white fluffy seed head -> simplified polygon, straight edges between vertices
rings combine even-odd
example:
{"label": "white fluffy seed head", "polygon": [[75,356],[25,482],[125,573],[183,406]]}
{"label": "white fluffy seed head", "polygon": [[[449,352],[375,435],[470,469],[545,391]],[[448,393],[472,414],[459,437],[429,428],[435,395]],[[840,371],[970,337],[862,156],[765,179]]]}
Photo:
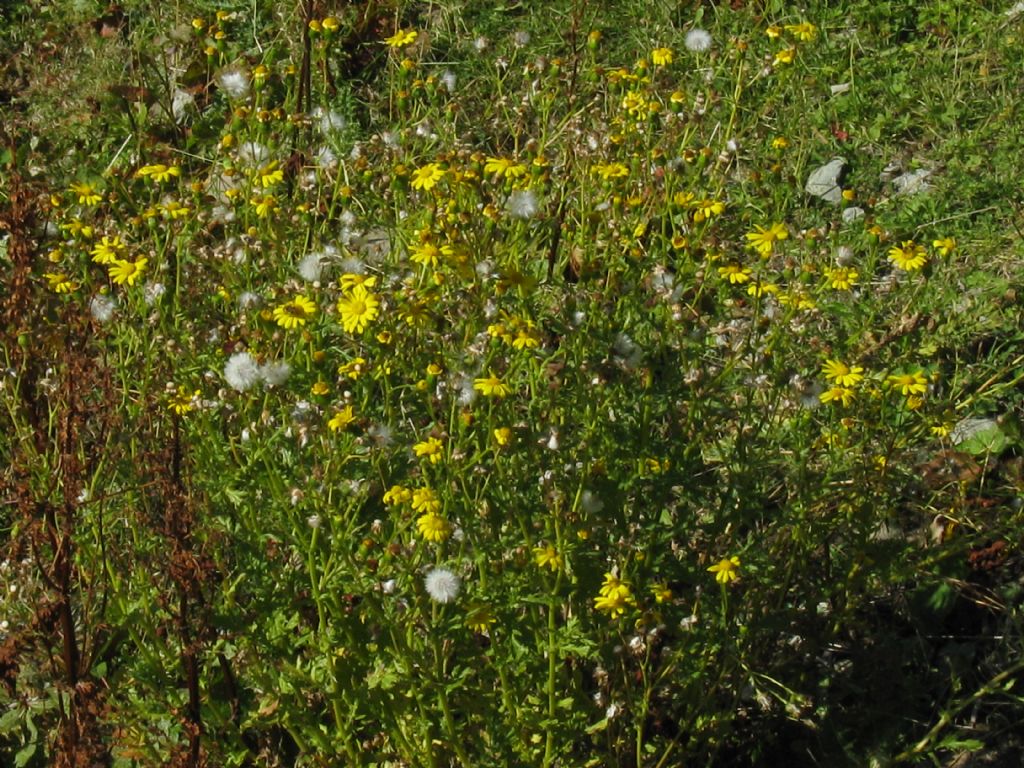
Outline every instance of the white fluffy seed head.
{"label": "white fluffy seed head", "polygon": [[692,52],[705,52],[711,48],[712,42],[712,37],[706,30],[699,28],[694,28],[687,33],[684,40],[684,44],[687,49]]}
{"label": "white fluffy seed head", "polygon": [[445,568],[434,568],[425,575],[425,587],[430,598],[439,603],[450,603],[456,599],[461,589],[461,581],[457,575]]}
{"label": "white fluffy seed head", "polygon": [[261,379],[261,369],[255,359],[248,352],[238,352],[229,358],[224,369],[224,378],[231,387],[240,392],[248,390]]}

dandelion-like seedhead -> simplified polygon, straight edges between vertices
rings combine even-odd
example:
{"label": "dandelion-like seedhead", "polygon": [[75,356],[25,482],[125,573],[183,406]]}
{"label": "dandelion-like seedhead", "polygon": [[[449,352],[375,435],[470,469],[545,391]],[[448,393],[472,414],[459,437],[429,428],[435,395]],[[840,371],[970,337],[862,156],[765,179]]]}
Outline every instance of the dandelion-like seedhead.
{"label": "dandelion-like seedhead", "polygon": [[450,603],[457,599],[461,589],[461,579],[450,570],[445,568],[432,568],[426,575],[424,579],[424,586],[430,598],[436,602],[444,604]]}
{"label": "dandelion-like seedhead", "polygon": [[260,381],[262,377],[261,369],[257,361],[247,352],[239,352],[232,355],[225,364],[224,377],[228,384],[234,389],[240,392],[244,392]]}
{"label": "dandelion-like seedhead", "polygon": [[712,38],[709,32],[701,28],[694,28],[686,33],[684,40],[684,45],[689,51],[700,53],[710,50],[712,43]]}

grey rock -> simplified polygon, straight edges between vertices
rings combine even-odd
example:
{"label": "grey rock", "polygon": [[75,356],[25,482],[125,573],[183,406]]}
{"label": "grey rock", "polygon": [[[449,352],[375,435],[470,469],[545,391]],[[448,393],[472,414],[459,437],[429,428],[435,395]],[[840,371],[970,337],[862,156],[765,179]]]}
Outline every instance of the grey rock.
{"label": "grey rock", "polygon": [[805,192],[833,204],[839,204],[842,200],[842,191],[839,180],[847,164],[846,158],[836,157],[824,165],[812,171],[805,185]]}
{"label": "grey rock", "polygon": [[895,195],[914,195],[931,189],[931,185],[926,181],[932,174],[931,170],[922,168],[911,172],[905,173],[893,179],[892,182],[895,188]]}

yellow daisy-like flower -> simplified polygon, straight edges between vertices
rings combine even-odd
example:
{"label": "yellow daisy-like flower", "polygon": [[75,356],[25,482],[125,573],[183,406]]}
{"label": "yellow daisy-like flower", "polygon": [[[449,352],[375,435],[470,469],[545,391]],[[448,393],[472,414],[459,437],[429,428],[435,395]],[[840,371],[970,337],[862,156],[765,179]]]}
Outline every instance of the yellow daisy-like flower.
{"label": "yellow daisy-like flower", "polygon": [[692,203],[694,209],[694,222],[699,223],[725,212],[725,204],[720,201],[705,198]]}
{"label": "yellow daisy-like flower", "polygon": [[848,267],[838,267],[834,268],[826,268],[824,272],[826,279],[833,290],[848,291],[856,284],[859,274],[856,270]]}
{"label": "yellow daisy-like flower", "polygon": [[905,271],[912,271],[920,269],[926,265],[927,261],[927,256],[924,247],[915,243],[912,239],[907,241],[903,241],[901,245],[892,247],[888,252],[888,259],[898,268]]}
{"label": "yellow daisy-like flower", "polygon": [[328,422],[328,426],[332,432],[338,432],[346,430],[355,420],[353,405],[348,405],[336,412]]}
{"label": "yellow daisy-like flower", "polygon": [[426,457],[433,464],[440,462],[443,458],[444,449],[443,445],[439,439],[435,437],[430,437],[425,441],[416,443],[413,447],[414,452],[417,457]]}
{"label": "yellow daisy-like flower", "polygon": [[763,228],[759,226],[755,226],[755,231],[746,234],[745,236],[750,246],[756,250],[763,256],[769,256],[773,249],[775,242],[788,238],[788,232],[782,223],[774,223],[767,228]]}
{"label": "yellow daisy-like flower", "polygon": [[560,571],[564,564],[563,558],[552,544],[538,546],[533,549],[534,560],[538,567],[543,568],[548,568],[554,572]]}
{"label": "yellow daisy-like flower", "polygon": [[362,286],[368,289],[373,288],[377,282],[376,276],[369,276],[361,274],[351,273],[344,273],[339,280],[339,286],[345,292],[350,291],[357,286]]}
{"label": "yellow daisy-like flower", "polygon": [[431,243],[427,242],[412,247],[410,253],[410,260],[414,262],[430,268],[436,268],[442,257],[450,257],[454,255],[454,249],[449,245],[437,246]]}
{"label": "yellow daisy-like flower", "polygon": [[271,316],[279,326],[287,330],[291,330],[302,326],[316,314],[316,306],[313,301],[302,295],[297,295],[291,300],[274,308]]}
{"label": "yellow daisy-like flower", "polygon": [[466,621],[466,625],[471,631],[479,633],[485,633],[496,620],[492,610],[489,606],[483,604],[472,607],[467,614]]}
{"label": "yellow daisy-like flower", "polygon": [[608,180],[614,178],[621,178],[629,175],[629,171],[627,167],[621,163],[614,162],[606,164],[597,164],[592,168],[592,172],[598,175],[604,180]]}
{"label": "yellow daisy-like flower", "polygon": [[257,196],[250,199],[250,204],[254,206],[257,216],[261,218],[266,218],[278,210],[277,201],[274,195],[269,195]]}
{"label": "yellow daisy-like flower", "polygon": [[191,212],[191,208],[182,204],[175,200],[168,200],[157,206],[161,213],[167,218],[174,220],[185,217]]}
{"label": "yellow daisy-like flower", "polygon": [[395,484],[383,495],[383,502],[387,505],[396,505],[412,501],[412,491],[406,487]]}
{"label": "yellow daisy-like flower", "polygon": [[199,389],[189,392],[185,386],[179,386],[176,392],[169,397],[168,408],[177,415],[185,415],[194,409],[195,405],[199,398],[201,393]]}
{"label": "yellow daisy-like flower", "polygon": [[378,297],[361,285],[357,285],[337,302],[337,307],[344,330],[348,333],[361,334],[379,314],[380,303]]}
{"label": "yellow daisy-like flower", "polygon": [[284,175],[282,169],[278,167],[278,163],[274,161],[261,168],[257,173],[255,177],[261,187],[265,189],[273,186],[283,181]]}
{"label": "yellow daisy-like flower", "polygon": [[434,187],[444,177],[445,173],[444,169],[437,163],[430,163],[419,168],[413,172],[411,185],[414,189],[428,191]]}
{"label": "yellow daisy-like flower", "polygon": [[511,429],[507,427],[501,427],[493,429],[492,436],[499,447],[503,447],[508,446],[511,442],[513,434]]}
{"label": "yellow daisy-like flower", "polygon": [[822,370],[826,379],[841,387],[852,387],[859,383],[864,378],[863,375],[864,368],[860,366],[849,366],[838,360],[828,359],[824,364]]}
{"label": "yellow daisy-like flower", "polygon": [[79,204],[88,205],[94,205],[99,203],[103,199],[102,195],[96,189],[95,185],[84,182],[75,182],[69,186],[70,191],[77,195]]}
{"label": "yellow daisy-like flower", "polygon": [[605,573],[604,581],[597,597],[594,601],[595,608],[608,613],[611,618],[617,618],[623,615],[626,609],[634,603],[630,586],[613,573]]}
{"label": "yellow daisy-like flower", "polygon": [[778,294],[779,288],[776,284],[770,283],[752,282],[747,287],[747,294],[752,297],[756,298],[760,298],[766,295],[773,295]]}
{"label": "yellow daisy-like flower", "polygon": [[78,283],[72,280],[65,273],[51,273],[49,272],[42,275],[47,280],[49,289],[57,293],[70,293],[78,289]]}
{"label": "yellow daisy-like flower", "polygon": [[165,182],[173,178],[180,176],[180,167],[176,166],[169,166],[162,164],[154,164],[141,167],[136,173],[136,177],[147,178],[159,183]]}
{"label": "yellow daisy-like flower", "polygon": [[805,21],[798,24],[789,25],[785,25],[784,29],[788,32],[792,34],[800,40],[806,42],[814,39],[817,33],[817,28],[814,24]]}
{"label": "yellow daisy-like flower", "polygon": [[421,487],[412,491],[411,502],[413,510],[425,514],[432,514],[437,515],[440,511],[441,507],[441,503],[436,494],[430,487]]}
{"label": "yellow daisy-like flower", "polygon": [[717,268],[720,277],[728,280],[730,284],[742,284],[748,282],[751,278],[752,271],[751,268],[733,264]]}
{"label": "yellow daisy-like flower", "polygon": [[738,557],[734,556],[728,558],[724,558],[714,565],[708,568],[707,571],[715,574],[715,578],[717,582],[724,585],[736,580],[739,578],[739,571],[740,561]]}
{"label": "yellow daisy-like flower", "polygon": [[886,382],[894,389],[899,390],[902,395],[909,397],[916,395],[921,395],[926,393],[928,380],[921,369],[912,373],[894,374],[887,377]]}
{"label": "yellow daisy-like flower", "polygon": [[108,268],[110,278],[118,285],[125,285],[132,286],[140,277],[148,263],[148,258],[141,258],[134,261],[120,260],[115,260]]}
{"label": "yellow daisy-like flower", "polygon": [[833,386],[819,394],[819,400],[823,403],[839,402],[845,407],[850,405],[855,397],[855,392],[852,388],[839,386]]}
{"label": "yellow daisy-like flower", "polygon": [[655,600],[656,604],[663,604],[673,599],[673,593],[665,582],[656,582],[650,586],[650,590]]}
{"label": "yellow daisy-like flower", "polygon": [[330,391],[330,385],[325,381],[319,380],[311,386],[311,394],[315,396],[322,396],[328,394]]}
{"label": "yellow daisy-like flower", "polygon": [[774,60],[774,64],[778,65],[781,64],[790,64],[795,60],[796,48],[789,48],[775,53]]}
{"label": "yellow daisy-like flower", "polygon": [[528,168],[524,165],[519,163],[509,158],[487,157],[484,168],[485,173],[496,175],[499,178],[518,178],[526,175]]}
{"label": "yellow daisy-like flower", "polygon": [[660,47],[652,50],[652,62],[657,66],[665,66],[673,62],[673,52],[670,48],[664,47]]}
{"label": "yellow daisy-like flower", "polygon": [[395,49],[404,47],[414,42],[418,36],[418,31],[411,29],[405,30],[398,30],[391,36],[383,40],[384,44],[391,48]]}
{"label": "yellow daisy-like flower", "polygon": [[420,516],[417,520],[417,527],[421,536],[427,541],[437,543],[443,542],[450,537],[452,530],[449,522],[439,515],[431,512]]}
{"label": "yellow daisy-like flower", "polygon": [[955,239],[951,237],[947,237],[933,240],[932,245],[941,256],[946,256],[954,250],[955,250],[957,244]]}
{"label": "yellow daisy-like flower", "polygon": [[490,376],[478,378],[474,379],[474,389],[482,394],[486,397],[495,397],[499,398],[507,396],[512,390],[492,373]]}

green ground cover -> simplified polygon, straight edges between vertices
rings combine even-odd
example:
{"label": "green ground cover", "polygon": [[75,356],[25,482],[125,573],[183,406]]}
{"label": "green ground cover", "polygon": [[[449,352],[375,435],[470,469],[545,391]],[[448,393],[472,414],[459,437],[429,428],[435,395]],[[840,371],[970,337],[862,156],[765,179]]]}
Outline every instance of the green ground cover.
{"label": "green ground cover", "polygon": [[515,2],[48,2],[23,0],[0,9],[0,404],[0,764],[19,766],[494,766],[1017,765],[1022,758],[1022,452],[1021,211],[1024,9],[1007,2]]}

